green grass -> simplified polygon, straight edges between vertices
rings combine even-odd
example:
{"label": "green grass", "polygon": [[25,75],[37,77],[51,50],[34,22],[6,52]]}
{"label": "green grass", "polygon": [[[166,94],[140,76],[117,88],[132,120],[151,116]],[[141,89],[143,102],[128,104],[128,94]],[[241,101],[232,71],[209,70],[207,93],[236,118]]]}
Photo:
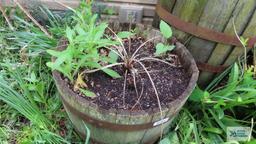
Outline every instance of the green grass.
{"label": "green grass", "polygon": [[[63,108],[56,88],[52,79],[51,72],[45,64],[50,58],[45,51],[56,46],[59,38],[63,35],[66,25],[71,24],[70,19],[70,15],[63,18],[51,12],[46,8],[42,8],[37,12],[45,17],[45,24],[50,33],[54,36],[52,39],[49,38],[29,21],[25,19],[21,12],[18,9],[13,15],[12,23],[15,27],[15,31],[11,31],[6,24],[3,18],[0,15],[0,87],[0,143],[71,143],[88,143],[88,138],[79,138],[69,120]],[[166,144],[170,143],[191,144],[196,143],[213,144],[226,143],[226,127],[231,126],[252,126],[251,120],[254,119],[254,126],[256,120],[256,82],[252,77],[252,69],[249,69],[242,74],[242,70],[238,65],[234,65],[221,74],[204,90],[196,88],[186,104],[174,121],[171,128],[161,142],[161,144]],[[219,84],[223,81],[227,77],[226,83],[221,88]],[[246,143],[251,144],[256,143],[252,136],[252,141]],[[256,132],[254,127],[252,133],[255,138]],[[87,133],[91,133],[87,128]]]}
{"label": "green grass", "polygon": [[[0,46],[0,52],[1,56],[0,61],[0,136],[0,143],[58,143],[83,142],[84,140],[80,139],[74,131],[72,126],[63,108],[51,75],[51,71],[47,68],[45,64],[51,57],[46,54],[45,50],[56,46],[58,36],[56,35],[52,40],[47,37],[36,27],[22,18],[23,17],[18,11],[13,16],[14,18],[12,22],[16,30],[12,31],[5,25],[1,25],[0,31],[1,33],[0,38],[2,42]],[[60,21],[58,21],[58,26],[51,19],[49,28],[57,33],[61,33]],[[44,14],[52,14],[44,10]],[[3,22],[2,17],[0,22]]]}
{"label": "green grass", "polygon": [[[176,132],[180,144],[195,143],[199,143],[210,144],[215,143],[217,144],[222,143],[226,143],[227,131],[227,127],[236,126],[246,126],[252,128],[252,136],[251,140],[252,142],[256,133],[255,128],[255,121],[256,115],[255,111],[256,107],[256,82],[253,78],[253,70],[254,69],[250,68],[242,74],[242,68],[239,68],[237,64],[234,64],[230,69],[226,71],[218,77],[204,90],[197,87],[196,88],[190,97],[188,101],[176,119],[171,130],[171,133]],[[221,87],[217,87],[219,82],[221,82],[225,76],[229,76],[226,84]],[[243,143],[250,143],[249,141]],[[238,143],[237,141],[232,143]],[[254,120],[254,123],[251,122]],[[173,139],[169,138],[171,140]]]}

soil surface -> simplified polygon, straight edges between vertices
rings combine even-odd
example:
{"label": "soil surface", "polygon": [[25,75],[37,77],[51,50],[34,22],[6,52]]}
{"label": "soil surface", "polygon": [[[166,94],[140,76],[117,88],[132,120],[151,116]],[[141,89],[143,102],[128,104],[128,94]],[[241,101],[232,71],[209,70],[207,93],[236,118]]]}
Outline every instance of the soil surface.
{"label": "soil surface", "polygon": [[[174,100],[183,93],[187,86],[189,82],[191,76],[186,73],[183,67],[179,65],[178,57],[170,53],[165,56],[160,58],[176,66],[171,66],[162,62],[158,61],[140,61],[147,68],[148,74],[139,63],[133,63],[133,71],[136,71],[136,76],[132,75],[131,71],[123,66],[116,66],[111,68],[119,73],[122,77],[116,79],[112,78],[103,72],[101,71],[90,74],[87,75],[85,79],[89,90],[94,92],[98,96],[93,99],[85,96],[81,92],[77,91],[76,93],[90,101],[96,104],[100,107],[106,109],[118,109],[141,110],[146,110],[150,108],[159,108],[158,99],[159,98],[162,107],[167,104]],[[130,55],[146,40],[140,37],[131,39],[130,53],[129,50],[129,40],[125,39],[124,41],[124,45]],[[138,53],[140,56],[137,57],[137,60],[145,57],[152,57],[155,51],[153,43],[149,43],[141,49]],[[150,80],[148,72],[155,86],[157,91],[158,97],[157,96],[155,91]],[[125,74],[127,71],[126,85],[124,89]],[[73,87],[70,83],[69,87],[72,88]]]}

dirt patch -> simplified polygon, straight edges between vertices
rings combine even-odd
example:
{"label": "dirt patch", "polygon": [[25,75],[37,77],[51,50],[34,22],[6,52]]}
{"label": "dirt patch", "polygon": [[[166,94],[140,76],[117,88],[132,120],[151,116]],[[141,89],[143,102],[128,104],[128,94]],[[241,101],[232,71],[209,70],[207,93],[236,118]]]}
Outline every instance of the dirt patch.
{"label": "dirt patch", "polygon": [[[100,107],[106,109],[114,108],[115,109],[124,109],[141,110],[145,110],[151,108],[155,108],[159,107],[157,97],[154,90],[151,82],[148,75],[141,65],[135,62],[133,66],[137,73],[135,77],[135,82],[131,72],[122,66],[116,66],[111,68],[120,74],[123,78],[114,79],[102,72],[101,71],[86,75],[86,81],[89,90],[94,92],[97,96],[96,98],[92,99],[85,96],[78,91],[76,93],[90,101],[96,104]],[[168,104],[182,94],[186,88],[189,82],[191,75],[188,75],[183,67],[179,65],[179,61],[177,57],[170,53],[166,56],[160,58],[167,60],[177,66],[171,66],[162,62],[156,61],[142,61],[142,62],[148,71],[152,79],[157,90],[158,95],[160,100],[161,106],[167,105]],[[129,43],[128,39],[124,40],[124,45],[130,55],[145,41],[142,37],[137,37],[132,39],[130,49],[129,47]],[[155,51],[153,43],[149,43],[139,51],[137,59],[153,56],[154,51]],[[124,94],[124,84],[126,69],[127,71],[127,78],[125,90]],[[71,83],[68,87],[72,88]],[[67,81],[67,78],[64,79]]]}

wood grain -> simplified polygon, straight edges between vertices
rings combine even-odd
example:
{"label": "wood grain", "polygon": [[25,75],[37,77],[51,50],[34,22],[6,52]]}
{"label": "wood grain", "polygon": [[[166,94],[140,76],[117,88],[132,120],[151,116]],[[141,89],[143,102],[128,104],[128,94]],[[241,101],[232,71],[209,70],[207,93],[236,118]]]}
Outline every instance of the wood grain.
{"label": "wood grain", "polygon": [[[254,12],[254,10],[256,6],[256,1],[254,0],[247,0],[245,1],[238,1],[238,4],[237,4],[233,13],[233,17],[231,18],[230,19],[224,31],[224,33],[232,35],[236,36],[235,35],[235,34],[233,26],[233,18],[236,29],[237,32],[240,36],[245,29],[247,25],[248,21],[250,21],[251,16]],[[221,65],[225,60],[227,58],[231,51],[233,46],[229,45],[221,44],[217,44],[212,53],[207,63],[216,66]],[[214,75],[213,73],[206,72],[202,72],[200,75],[200,81],[202,84],[212,80],[212,79]],[[231,64],[232,62],[230,61],[229,63]],[[239,54],[241,55],[243,52]]]}
{"label": "wood grain", "polygon": [[[176,0],[159,0],[159,4],[168,11],[171,12],[176,2]],[[155,13],[153,24],[153,25],[155,28],[159,28],[160,17]]]}
{"label": "wood grain", "polygon": [[[197,25],[207,28],[218,31],[222,31],[230,18],[232,14],[232,12],[238,0],[230,0],[226,1],[220,0],[211,0],[213,1],[208,1],[205,8],[203,13]],[[196,61],[202,62],[206,62],[208,59],[216,43],[201,39],[195,37],[193,38],[192,38],[188,45],[188,48],[194,57]]]}
{"label": "wood grain", "polygon": [[[207,0],[178,0],[175,4],[174,8],[173,9],[172,14],[187,22],[197,24],[200,17],[202,13],[207,2]],[[190,35],[174,28],[173,27],[174,31],[174,36],[180,40],[182,42],[186,42],[187,40]]]}

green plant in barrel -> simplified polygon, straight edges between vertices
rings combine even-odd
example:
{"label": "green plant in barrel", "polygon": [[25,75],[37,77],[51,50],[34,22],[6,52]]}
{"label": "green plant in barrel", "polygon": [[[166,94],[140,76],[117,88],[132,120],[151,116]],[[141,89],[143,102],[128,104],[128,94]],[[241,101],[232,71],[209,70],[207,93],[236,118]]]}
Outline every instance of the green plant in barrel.
{"label": "green plant in barrel", "polygon": [[[118,73],[111,69],[111,68],[115,66],[122,65],[126,68],[125,77],[129,71],[135,76],[138,70],[133,67],[135,63],[139,64],[148,75],[151,81],[156,94],[158,98],[157,92],[151,77],[143,63],[143,61],[157,61],[165,63],[174,66],[174,65],[158,58],[159,57],[168,51],[171,51],[176,46],[160,43],[156,44],[156,49],[155,56],[150,57],[136,58],[139,56],[138,53],[146,44],[156,39],[160,38],[159,36],[148,40],[139,46],[134,53],[130,53],[124,46],[122,39],[130,37],[136,34],[128,31],[124,31],[116,33],[109,27],[107,23],[102,22],[97,24],[97,15],[92,13],[91,6],[85,4],[83,10],[84,11],[77,11],[70,8],[75,14],[73,18],[76,23],[72,26],[67,26],[65,36],[68,40],[68,44],[66,49],[62,51],[50,50],[46,51],[57,59],[53,62],[48,62],[47,64],[52,70],[56,70],[60,72],[71,81],[74,86],[75,91],[79,90],[87,96],[92,97],[96,96],[95,94],[87,89],[87,85],[84,76],[87,74],[99,71],[103,71],[104,72],[113,78],[117,78],[121,77]],[[172,31],[168,24],[161,20],[160,28],[162,35],[167,39],[172,37]],[[99,51],[108,51],[108,53],[104,54]],[[108,30],[112,33],[110,34],[104,33]]]}

